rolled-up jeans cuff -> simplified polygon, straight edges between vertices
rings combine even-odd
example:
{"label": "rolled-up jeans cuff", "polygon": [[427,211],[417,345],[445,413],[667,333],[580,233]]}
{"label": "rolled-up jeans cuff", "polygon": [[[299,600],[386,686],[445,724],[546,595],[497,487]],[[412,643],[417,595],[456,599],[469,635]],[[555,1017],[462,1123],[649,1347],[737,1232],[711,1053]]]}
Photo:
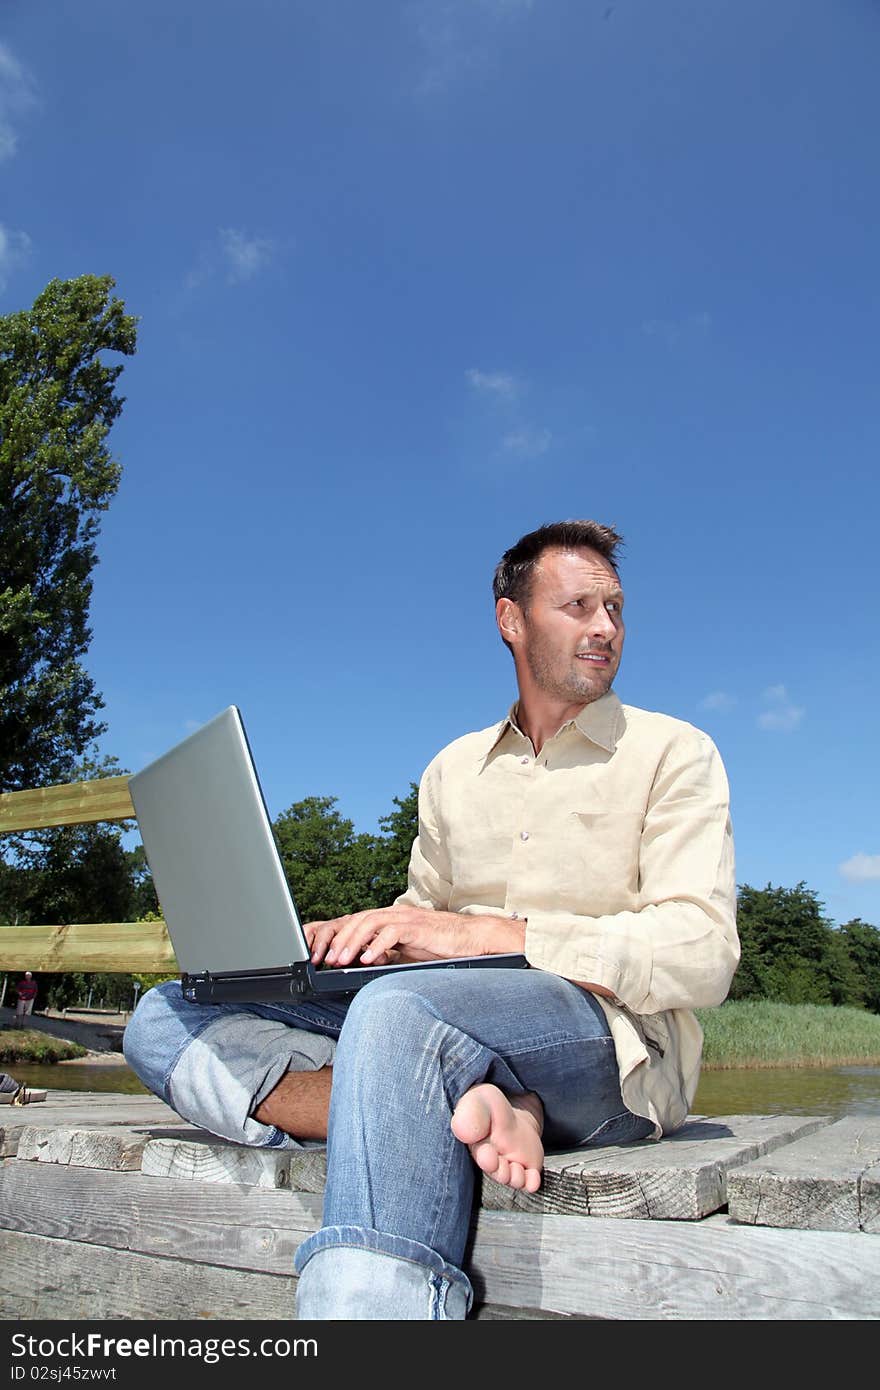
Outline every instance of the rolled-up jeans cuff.
{"label": "rolled-up jeans cuff", "polygon": [[297,1319],[418,1320],[464,1320],[473,1302],[473,1291],[466,1274],[429,1247],[407,1238],[357,1226],[329,1226],[321,1228],[298,1247],[293,1266],[300,1277],[297,1292]]}
{"label": "rolled-up jeans cuff", "polygon": [[300,1148],[302,1144],[284,1131],[255,1119],[252,1112],[288,1071],[313,1071],[332,1064],[336,1045],[332,1038],[293,1028],[280,1022],[247,1015],[222,1014],[195,1037],[179,1057],[167,1083],[167,1100],[179,1113],[210,1132],[237,1143],[261,1147]]}

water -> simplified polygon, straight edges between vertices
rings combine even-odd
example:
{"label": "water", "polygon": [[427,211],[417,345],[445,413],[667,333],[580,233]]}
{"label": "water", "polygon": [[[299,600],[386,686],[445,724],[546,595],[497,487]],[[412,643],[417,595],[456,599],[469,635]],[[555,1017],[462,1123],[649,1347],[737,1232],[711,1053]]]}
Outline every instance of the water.
{"label": "water", "polygon": [[[734,1069],[703,1072],[693,1107],[694,1113],[709,1116],[740,1114],[801,1114],[880,1116],[880,1067],[848,1066],[827,1068]],[[12,1074],[25,1084],[50,1089],[146,1094],[145,1088],[129,1067],[120,1061],[106,1064],[94,1063],[7,1065]]]}
{"label": "water", "polygon": [[790,1068],[711,1070],[702,1073],[693,1108],[694,1113],[712,1116],[731,1114],[792,1114],[844,1116],[880,1116],[880,1066],[841,1066],[825,1068]]}
{"label": "water", "polygon": [[122,1062],[105,1064],[76,1062],[52,1064],[31,1064],[6,1063],[0,1064],[0,1070],[7,1070],[19,1081],[29,1086],[52,1090],[107,1092],[126,1094],[148,1094],[146,1089],[131,1069]]}

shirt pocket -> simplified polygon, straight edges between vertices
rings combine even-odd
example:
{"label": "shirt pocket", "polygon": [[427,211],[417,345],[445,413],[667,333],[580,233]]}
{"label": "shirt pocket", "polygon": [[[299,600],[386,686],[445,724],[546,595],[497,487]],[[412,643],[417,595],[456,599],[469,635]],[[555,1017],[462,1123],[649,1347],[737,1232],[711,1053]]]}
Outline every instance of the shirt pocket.
{"label": "shirt pocket", "polygon": [[571,813],[569,832],[578,847],[578,857],[582,865],[591,898],[589,907],[580,909],[591,915],[635,909],[638,900],[640,848],[644,817],[642,810],[596,808]]}

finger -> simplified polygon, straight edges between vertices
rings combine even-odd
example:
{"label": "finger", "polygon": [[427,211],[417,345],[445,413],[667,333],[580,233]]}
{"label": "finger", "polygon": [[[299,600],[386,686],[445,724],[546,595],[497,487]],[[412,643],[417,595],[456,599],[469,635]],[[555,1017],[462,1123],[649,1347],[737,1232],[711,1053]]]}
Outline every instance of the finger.
{"label": "finger", "polygon": [[437,953],[429,949],[418,940],[416,931],[408,930],[403,923],[393,922],[386,925],[361,947],[358,957],[363,964],[383,963],[383,958],[404,955],[408,961],[414,963],[437,959]]}
{"label": "finger", "polygon": [[382,929],[387,919],[386,910],[380,909],[353,914],[347,919],[346,924],[334,937],[327,959],[335,963],[346,964],[359,955],[364,946],[374,938]]}
{"label": "finger", "polygon": [[401,944],[403,933],[399,925],[392,924],[385,927],[374,936],[370,941],[366,942],[360,954],[360,959],[367,964],[376,963],[382,956],[386,955],[395,947]]}
{"label": "finger", "polygon": [[343,929],[348,918],[342,918],[308,924],[306,934],[311,950],[311,959],[315,962],[323,959],[329,945],[335,938],[338,932]]}

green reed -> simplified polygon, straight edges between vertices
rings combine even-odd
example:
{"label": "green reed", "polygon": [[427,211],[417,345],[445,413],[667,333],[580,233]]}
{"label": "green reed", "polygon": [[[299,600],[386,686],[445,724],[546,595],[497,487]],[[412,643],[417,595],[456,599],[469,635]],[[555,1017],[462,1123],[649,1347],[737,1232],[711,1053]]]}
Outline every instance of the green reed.
{"label": "green reed", "polygon": [[705,1035],[704,1066],[708,1068],[853,1065],[858,1064],[880,1065],[880,1016],[857,1008],[807,1004],[790,1004],[767,1001],[729,1001],[717,1008],[696,1010]]}

